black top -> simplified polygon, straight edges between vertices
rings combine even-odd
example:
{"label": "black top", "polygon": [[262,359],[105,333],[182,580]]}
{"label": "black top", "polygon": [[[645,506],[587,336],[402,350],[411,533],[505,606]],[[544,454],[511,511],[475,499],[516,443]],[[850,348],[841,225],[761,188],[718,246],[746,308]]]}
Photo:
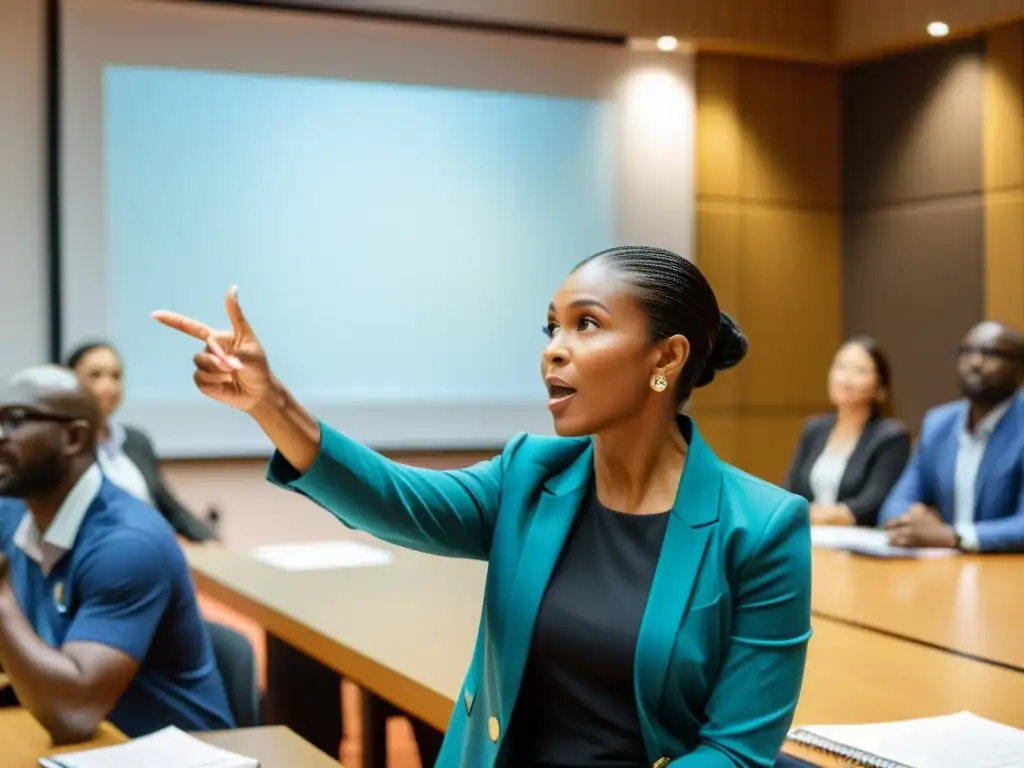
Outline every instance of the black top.
{"label": "black top", "polygon": [[[910,434],[901,422],[885,418],[875,418],[868,422],[849,459],[839,487],[838,502],[847,505],[855,517],[858,526],[876,526],[880,508],[907,465],[911,450]],[[823,451],[836,421],[835,415],[814,418],[808,421],[799,440],[794,457],[783,484],[786,489],[812,502],[813,496],[809,477],[814,464]]]}
{"label": "black top", "polygon": [[515,758],[510,764],[518,767],[567,766],[574,768],[646,768],[648,762],[640,729],[634,690],[634,657],[639,631],[670,513],[651,515],[620,514],[602,506],[592,491],[577,517],[539,609],[514,724]]}

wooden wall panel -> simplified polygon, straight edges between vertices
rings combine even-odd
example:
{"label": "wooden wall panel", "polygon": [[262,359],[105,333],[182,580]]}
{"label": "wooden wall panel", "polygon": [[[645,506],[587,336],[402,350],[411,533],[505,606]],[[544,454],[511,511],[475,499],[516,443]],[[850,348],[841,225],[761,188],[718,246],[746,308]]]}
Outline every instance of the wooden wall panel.
{"label": "wooden wall panel", "polygon": [[938,20],[946,22],[950,27],[952,35],[964,36],[1024,17],[1024,0],[834,0],[836,7],[836,38],[834,53],[837,58],[848,61],[874,57],[934,43],[925,30],[929,22]]}
{"label": "wooden wall panel", "polygon": [[984,171],[985,209],[984,296],[985,316],[1024,330],[1024,27],[1016,24],[995,30],[988,35],[985,80]]}
{"label": "wooden wall panel", "polygon": [[710,442],[722,458],[775,483],[781,478],[805,418],[826,408],[825,374],[841,338],[840,169],[840,97],[838,72],[824,67],[702,54],[697,61],[697,262],[715,288],[721,307],[735,316],[751,341],[749,359],[696,394],[690,408]]}
{"label": "wooden wall panel", "polygon": [[927,409],[957,397],[954,350],[966,331],[983,318],[984,249],[983,154],[985,47],[981,39],[960,40],[847,69],[843,74],[844,216],[843,246],[845,334],[874,336],[891,357],[896,414],[914,431]]}
{"label": "wooden wall panel", "polygon": [[[736,205],[731,203],[704,202],[698,206],[696,231],[696,250],[698,264],[713,287],[721,307],[734,314],[739,307],[742,287],[741,260],[743,242],[742,229],[736,225],[740,217]],[[745,361],[741,367],[720,373],[712,385],[701,390],[697,399],[704,408],[723,409],[727,410],[736,408],[740,402],[740,373],[749,361]],[[710,254],[711,258],[702,258],[700,254]]]}
{"label": "wooden wall panel", "polygon": [[982,187],[981,127],[983,122],[984,43],[979,38],[949,43],[846,69],[843,76],[844,202],[847,211],[980,194]]}
{"label": "wooden wall panel", "polygon": [[741,170],[741,195],[744,200],[771,203],[789,207],[836,210],[840,202],[840,147],[838,142],[841,104],[836,70],[824,67],[777,64],[753,61],[742,68],[740,97],[743,111],[744,139],[743,164]]}
{"label": "wooden wall panel", "polygon": [[742,217],[743,246],[740,318],[751,337],[751,349],[743,371],[741,403],[746,406],[783,407],[799,410],[827,407],[825,375],[841,338],[841,275],[839,221],[837,212],[796,210],[783,208],[750,207]]}

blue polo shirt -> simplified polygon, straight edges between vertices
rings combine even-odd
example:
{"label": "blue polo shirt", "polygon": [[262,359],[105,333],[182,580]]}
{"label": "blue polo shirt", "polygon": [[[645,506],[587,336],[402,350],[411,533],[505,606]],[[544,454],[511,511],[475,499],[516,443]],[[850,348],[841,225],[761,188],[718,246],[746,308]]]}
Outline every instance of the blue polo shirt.
{"label": "blue polo shirt", "polygon": [[0,498],[0,544],[10,562],[10,580],[19,604],[38,635],[53,648],[75,642],[98,643],[121,651],[139,663],[138,673],[106,719],[130,737],[137,737],[171,725],[190,731],[235,728],[223,682],[216,667],[211,641],[202,618],[187,563],[169,524],[158,512],[106,480],[95,464],[72,489],[51,525],[41,534],[22,501]]}

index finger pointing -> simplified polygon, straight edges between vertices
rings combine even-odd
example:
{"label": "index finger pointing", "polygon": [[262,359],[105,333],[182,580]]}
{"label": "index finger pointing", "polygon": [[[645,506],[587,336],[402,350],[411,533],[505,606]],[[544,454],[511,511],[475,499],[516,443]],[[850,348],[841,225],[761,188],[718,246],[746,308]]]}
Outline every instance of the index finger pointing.
{"label": "index finger pointing", "polygon": [[213,333],[213,329],[198,321],[177,313],[164,310],[158,310],[150,314],[152,318],[165,325],[202,341],[206,341]]}

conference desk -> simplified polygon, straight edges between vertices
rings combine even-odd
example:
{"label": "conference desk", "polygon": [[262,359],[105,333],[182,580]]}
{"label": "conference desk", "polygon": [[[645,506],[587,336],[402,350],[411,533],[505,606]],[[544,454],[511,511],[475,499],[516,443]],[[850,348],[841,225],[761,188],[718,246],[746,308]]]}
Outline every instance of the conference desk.
{"label": "conference desk", "polygon": [[815,548],[813,556],[813,611],[816,615],[875,630],[1001,666],[1024,672],[1024,612],[1021,607],[1021,595],[1024,590],[1024,555],[991,555],[959,556],[920,560],[889,560],[865,557],[839,551]]}
{"label": "conference desk", "polygon": [[[484,563],[436,558],[396,549],[391,566],[312,571],[282,571],[233,551],[195,548],[187,553],[198,589],[262,624],[266,629],[347,678],[439,729],[445,729],[473,650],[484,582]],[[865,629],[816,617],[796,724],[849,723],[912,718],[968,710],[1024,729],[1024,674]]]}
{"label": "conference desk", "polygon": [[[196,737],[221,748],[258,759],[262,768],[339,768],[339,764],[311,746],[285,727],[265,727],[201,734]],[[2,768],[38,768],[38,759],[64,753],[117,745],[126,741],[126,737],[110,724],[104,724],[93,739],[86,743],[54,749],[46,732],[28,712],[22,709],[0,710],[0,742],[3,746]]]}

